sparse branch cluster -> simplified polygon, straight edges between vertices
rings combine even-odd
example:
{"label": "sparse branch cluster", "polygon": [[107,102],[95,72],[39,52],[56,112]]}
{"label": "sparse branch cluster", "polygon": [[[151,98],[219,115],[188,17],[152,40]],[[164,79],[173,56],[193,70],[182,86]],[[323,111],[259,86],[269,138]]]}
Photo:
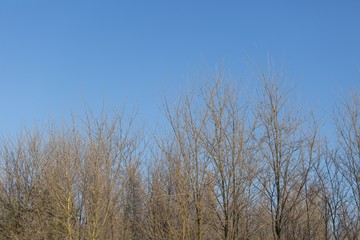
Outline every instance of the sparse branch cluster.
{"label": "sparse branch cluster", "polygon": [[166,132],[151,138],[134,127],[134,119],[123,115],[103,116],[98,120],[90,112],[84,120],[75,121],[71,126],[61,128],[55,127],[48,131],[25,131],[15,140],[0,143],[0,239],[157,239],[195,239],[199,240],[214,239],[224,240],[247,239],[360,239],[360,95],[355,95],[335,108],[333,138],[330,145],[322,135],[313,116],[296,110],[289,102],[290,94],[276,75],[262,75],[257,101],[250,104],[245,93],[241,93],[240,88],[225,79],[222,73],[214,75],[199,88],[183,94],[174,105],[164,101],[163,108],[169,127]]}

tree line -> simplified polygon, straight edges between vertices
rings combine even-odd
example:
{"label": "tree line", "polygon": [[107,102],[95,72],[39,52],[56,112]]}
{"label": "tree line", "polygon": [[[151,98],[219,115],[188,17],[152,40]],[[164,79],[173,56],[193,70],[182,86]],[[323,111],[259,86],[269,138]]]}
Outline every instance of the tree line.
{"label": "tree line", "polygon": [[135,126],[133,117],[117,113],[95,117],[89,112],[83,119],[74,119],[73,123],[61,127],[49,125],[45,130],[22,131],[17,137],[0,143],[0,239],[160,239],[195,239],[199,240],[214,239],[360,239],[360,94],[355,94],[335,105],[332,117],[332,139],[327,139],[322,135],[315,113],[308,113],[293,106],[290,100],[292,94],[276,74],[261,74],[255,101],[250,99],[250,94],[225,78],[223,73],[214,73],[209,79],[196,88],[182,94],[176,102],[170,103],[163,101],[163,109],[169,128],[161,134],[149,136]]}

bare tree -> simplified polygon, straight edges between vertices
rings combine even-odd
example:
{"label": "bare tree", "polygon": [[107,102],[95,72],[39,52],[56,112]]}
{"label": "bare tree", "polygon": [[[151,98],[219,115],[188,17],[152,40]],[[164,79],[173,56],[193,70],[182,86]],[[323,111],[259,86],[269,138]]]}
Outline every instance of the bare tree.
{"label": "bare tree", "polygon": [[274,239],[290,238],[286,233],[285,229],[287,228],[292,215],[295,208],[303,199],[302,193],[308,181],[310,172],[314,163],[314,155],[316,143],[316,128],[311,129],[308,133],[304,131],[304,126],[305,122],[300,117],[298,112],[289,109],[288,102],[288,92],[282,89],[277,75],[267,75],[263,74],[262,77],[264,86],[258,112],[261,129],[259,133],[258,144],[258,150],[260,151],[264,169],[262,174],[259,180],[263,188],[264,199],[262,203],[266,205],[271,216],[271,227]]}
{"label": "bare tree", "polygon": [[172,104],[164,101],[163,107],[169,128],[155,136],[151,146],[146,141],[143,132],[135,129],[133,116],[101,114],[98,118],[89,110],[85,119],[73,118],[72,125],[48,125],[49,131],[25,130],[13,141],[0,142],[0,239],[67,239],[71,240],[96,239],[168,239],[227,240],[244,239],[360,239],[360,97],[355,95],[337,107],[334,115],[337,138],[332,144],[321,140],[315,117],[296,110],[291,104],[289,91],[280,83],[281,77],[273,73],[261,75],[262,85],[258,101],[253,105],[249,103],[249,94],[235,85],[221,71],[214,73],[205,81],[180,96],[178,101]]}
{"label": "bare tree", "polygon": [[48,147],[42,139],[44,136],[38,131],[31,132],[27,131],[22,133],[15,143],[6,143],[2,146],[1,161],[1,184],[2,193],[1,200],[1,205],[3,209],[1,220],[1,230],[2,234],[5,238],[16,239],[33,239],[60,238],[66,236],[66,230],[64,226],[58,223],[53,219],[59,219],[59,215],[56,214],[56,204],[53,197],[49,191],[47,179],[44,174],[48,169],[47,163],[48,159],[47,150]]}
{"label": "bare tree", "polygon": [[325,155],[323,161],[317,166],[316,170],[318,177],[320,189],[320,198],[321,200],[319,206],[323,222],[324,229],[323,234],[325,239],[345,239],[345,232],[341,222],[341,213],[347,197],[348,193],[348,189],[345,183],[344,178],[335,164],[335,160],[337,159],[338,151],[336,150],[331,150],[328,146],[325,150]]}
{"label": "bare tree", "polygon": [[171,134],[165,136],[165,140],[157,141],[167,166],[165,169],[170,173],[167,179],[170,183],[168,198],[176,197],[175,204],[172,208],[181,219],[178,229],[182,229],[181,238],[191,238],[202,239],[215,234],[221,239],[237,239],[241,237],[251,237],[251,217],[247,213],[251,213],[252,203],[254,197],[251,187],[257,169],[256,158],[251,157],[254,147],[251,141],[255,125],[247,119],[246,108],[240,105],[240,97],[238,89],[223,79],[222,73],[218,73],[214,78],[204,83],[199,91],[193,90],[183,95],[179,103],[171,107],[165,102],[164,107],[166,116],[171,127]]}
{"label": "bare tree", "polygon": [[257,170],[258,165],[255,158],[253,158],[254,146],[252,142],[255,128],[255,124],[251,122],[251,118],[247,114],[245,103],[240,103],[241,96],[238,88],[225,81],[222,73],[220,72],[213,77],[213,84],[205,85],[202,92],[202,97],[209,115],[207,119],[206,126],[202,139],[207,156],[211,162],[211,169],[213,181],[213,193],[217,204],[210,207],[217,215],[215,227],[222,239],[235,239],[242,238],[246,239],[251,237],[250,214],[254,198],[252,190],[252,186]]}
{"label": "bare tree", "polygon": [[343,205],[341,221],[342,225],[345,229],[347,239],[358,239],[360,235],[360,97],[357,95],[353,95],[349,101],[343,101],[341,106],[338,106],[335,115],[335,122],[337,133],[337,140],[338,154],[335,155],[334,161],[335,165],[342,174],[347,184],[346,184],[349,190],[349,193]]}
{"label": "bare tree", "polygon": [[[209,163],[209,159],[204,154],[201,139],[205,125],[207,115],[207,111],[201,108],[201,103],[197,102],[194,93],[184,95],[181,102],[173,107],[168,106],[166,102],[164,104],[165,113],[171,127],[173,139],[173,143],[171,148],[167,147],[160,147],[170,163],[169,167],[179,169],[174,173],[177,177],[177,184],[184,190],[179,192],[178,199],[183,199],[181,208],[185,210],[185,207],[189,213],[185,212],[188,224],[195,225],[196,229],[188,229],[189,233],[185,236],[201,240],[204,234],[204,222],[205,202],[204,195],[209,184],[206,176]],[[170,149],[175,149],[176,154],[171,154],[175,151],[169,152]]]}

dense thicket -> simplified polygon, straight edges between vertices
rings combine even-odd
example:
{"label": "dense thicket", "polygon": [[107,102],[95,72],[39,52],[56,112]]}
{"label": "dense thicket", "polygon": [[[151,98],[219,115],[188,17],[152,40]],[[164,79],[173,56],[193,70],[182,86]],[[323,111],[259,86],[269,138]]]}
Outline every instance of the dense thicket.
{"label": "dense thicket", "polygon": [[154,137],[146,136],[133,126],[133,119],[123,115],[101,116],[99,120],[90,114],[65,128],[50,127],[48,131],[24,131],[17,138],[0,144],[0,239],[199,239],[360,239],[360,95],[355,95],[334,107],[333,122],[334,130],[331,144],[321,135],[314,114],[299,111],[287,100],[292,95],[280,82],[276,75],[262,75],[256,101],[249,101],[246,93],[230,82],[223,79],[223,74],[216,74],[198,88],[183,94],[174,105],[164,101],[164,114],[170,126],[167,131]]}

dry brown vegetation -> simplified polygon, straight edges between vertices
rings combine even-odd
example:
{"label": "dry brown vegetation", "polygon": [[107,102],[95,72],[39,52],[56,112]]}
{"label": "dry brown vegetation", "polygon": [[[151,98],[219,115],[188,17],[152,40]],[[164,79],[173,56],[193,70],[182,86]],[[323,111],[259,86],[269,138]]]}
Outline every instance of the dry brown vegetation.
{"label": "dry brown vegetation", "polygon": [[286,90],[276,75],[261,75],[261,86],[258,90],[258,99],[255,103],[245,100],[248,96],[219,73],[214,75],[199,88],[184,94],[173,104],[164,101],[163,109],[170,128],[164,133],[151,138],[135,128],[133,118],[122,115],[101,116],[99,120],[90,113],[85,118],[63,128],[52,127],[47,131],[23,131],[18,138],[1,143],[0,159],[0,239],[175,239],[225,239],[360,239],[360,96],[356,95],[334,107],[334,143],[330,144],[323,138],[313,115],[296,110],[290,103],[291,92]]}

